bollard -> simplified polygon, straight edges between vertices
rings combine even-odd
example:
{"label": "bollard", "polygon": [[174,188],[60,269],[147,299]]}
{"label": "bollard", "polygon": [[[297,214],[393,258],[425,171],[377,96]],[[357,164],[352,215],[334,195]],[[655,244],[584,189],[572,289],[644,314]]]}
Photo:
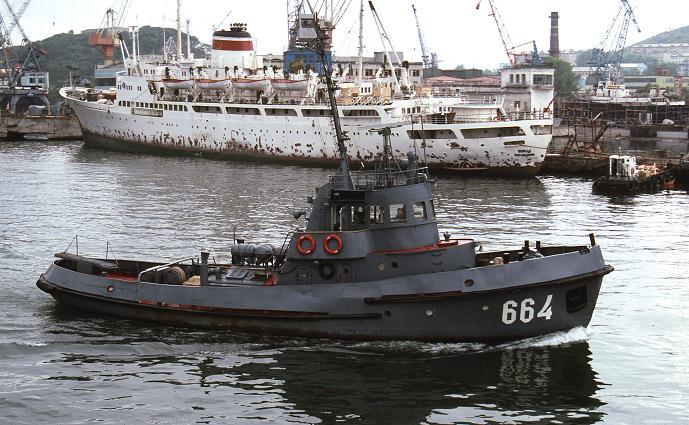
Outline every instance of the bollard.
{"label": "bollard", "polygon": [[208,285],[208,260],[210,253],[205,251],[201,251],[200,278],[200,286],[204,286]]}

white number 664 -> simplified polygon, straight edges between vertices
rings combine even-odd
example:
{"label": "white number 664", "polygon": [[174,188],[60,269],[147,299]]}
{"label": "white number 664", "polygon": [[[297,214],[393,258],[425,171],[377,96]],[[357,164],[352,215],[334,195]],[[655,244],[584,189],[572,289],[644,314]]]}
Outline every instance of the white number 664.
{"label": "white number 664", "polygon": [[[502,315],[502,322],[509,325],[514,323],[518,319],[523,323],[528,323],[535,318],[534,317],[535,309],[534,310],[535,301],[531,298],[526,298],[519,304],[513,300],[508,300],[503,304]],[[552,313],[551,303],[552,299],[552,295],[548,294],[546,299],[543,305],[535,316],[535,317],[550,320]]]}

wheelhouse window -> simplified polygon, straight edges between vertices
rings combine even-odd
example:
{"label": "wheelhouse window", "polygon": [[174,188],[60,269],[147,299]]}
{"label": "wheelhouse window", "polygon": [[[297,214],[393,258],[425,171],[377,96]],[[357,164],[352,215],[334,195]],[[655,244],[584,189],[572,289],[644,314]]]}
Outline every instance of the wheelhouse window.
{"label": "wheelhouse window", "polygon": [[385,220],[385,211],[383,206],[375,205],[371,205],[369,208],[369,218],[371,224],[384,224]]}
{"label": "wheelhouse window", "polygon": [[416,220],[417,219],[428,219],[427,214],[426,207],[424,202],[417,202],[413,204],[413,214]]}
{"label": "wheelhouse window", "polygon": [[390,223],[399,223],[407,221],[407,216],[406,209],[404,204],[391,204],[389,208],[390,214]]}
{"label": "wheelhouse window", "polygon": [[351,210],[350,223],[355,226],[359,226],[366,225],[366,214],[365,207],[362,205],[352,206]]}

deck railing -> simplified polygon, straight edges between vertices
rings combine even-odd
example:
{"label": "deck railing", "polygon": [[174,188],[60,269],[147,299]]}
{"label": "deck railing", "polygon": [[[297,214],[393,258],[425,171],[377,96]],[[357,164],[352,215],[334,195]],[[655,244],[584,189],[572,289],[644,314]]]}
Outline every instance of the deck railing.
{"label": "deck railing", "polygon": [[416,114],[410,117],[413,124],[461,124],[481,122],[500,122],[530,120],[537,120],[552,119],[552,113],[540,111],[534,112],[513,112],[499,115],[493,114],[481,114],[457,115],[452,113],[440,114]]}
{"label": "deck railing", "polygon": [[[389,170],[381,171],[377,170],[371,171],[357,171],[351,172],[353,182],[356,189],[377,189],[395,187],[411,184],[423,183],[428,181],[428,167],[420,167],[412,170]],[[342,177],[337,175],[330,175],[330,181],[335,187]]]}

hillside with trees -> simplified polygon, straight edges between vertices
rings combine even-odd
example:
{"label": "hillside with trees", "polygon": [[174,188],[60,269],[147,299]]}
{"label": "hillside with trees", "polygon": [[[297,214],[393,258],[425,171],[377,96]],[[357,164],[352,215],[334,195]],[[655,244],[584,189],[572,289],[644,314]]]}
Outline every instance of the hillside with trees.
{"label": "hillside with trees", "polygon": [[[88,34],[71,32],[57,34],[34,43],[47,53],[38,60],[42,69],[50,72],[50,100],[58,100],[58,89],[68,84],[70,70],[82,80],[92,80],[96,65],[102,63],[102,56],[99,50],[87,44]],[[144,55],[161,55],[165,38],[176,35],[176,29],[144,26],[139,29],[140,53]],[[211,47],[201,42],[195,37],[191,36],[192,51],[196,57],[205,57]],[[25,57],[26,47],[16,47],[12,49],[18,58]],[[122,55],[119,48],[116,48],[114,56],[116,62],[122,62]],[[131,41],[129,35],[126,31],[122,36],[131,52]],[[186,33],[182,33],[182,50],[186,53]]]}
{"label": "hillside with trees", "polygon": [[638,43],[639,44],[645,44],[668,43],[689,43],[689,26],[685,26],[676,29],[660,33]]}

